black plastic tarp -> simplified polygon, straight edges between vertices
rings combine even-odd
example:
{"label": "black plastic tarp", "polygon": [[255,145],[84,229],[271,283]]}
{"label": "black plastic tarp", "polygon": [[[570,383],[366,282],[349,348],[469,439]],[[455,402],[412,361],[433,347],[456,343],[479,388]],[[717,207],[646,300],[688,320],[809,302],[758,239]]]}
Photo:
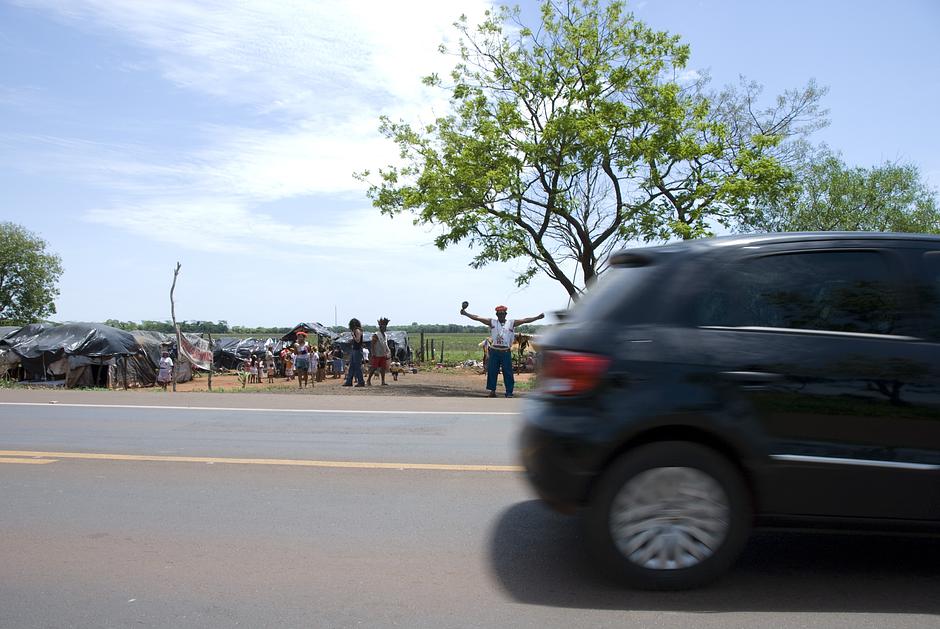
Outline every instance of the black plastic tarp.
{"label": "black plastic tarp", "polygon": [[138,356],[141,348],[130,333],[103,324],[87,323],[71,323],[54,326],[33,323],[0,340],[0,347],[7,348],[20,357],[20,362],[29,380],[50,380],[65,379],[65,386],[115,386],[119,384],[116,371],[118,365],[124,370],[128,357]]}
{"label": "black plastic tarp", "polygon": [[231,337],[221,337],[215,341],[213,350],[215,367],[235,369],[252,355],[263,356],[269,347],[276,356],[284,346],[284,341],[275,341],[269,338],[265,339],[250,338],[246,339]]}
{"label": "black plastic tarp", "polygon": [[337,335],[325,326],[317,322],[308,323],[302,322],[294,326],[291,331],[284,335],[281,340],[287,343],[292,343],[296,340],[297,332],[302,330],[309,335],[315,335],[322,339],[334,339]]}
{"label": "black plastic tarp", "polygon": [[138,344],[129,332],[101,324],[87,323],[70,323],[36,330],[35,326],[42,324],[32,324],[3,339],[0,343],[8,346],[24,359],[36,359],[46,354],[59,357],[64,354],[98,358],[134,354],[138,352]]}

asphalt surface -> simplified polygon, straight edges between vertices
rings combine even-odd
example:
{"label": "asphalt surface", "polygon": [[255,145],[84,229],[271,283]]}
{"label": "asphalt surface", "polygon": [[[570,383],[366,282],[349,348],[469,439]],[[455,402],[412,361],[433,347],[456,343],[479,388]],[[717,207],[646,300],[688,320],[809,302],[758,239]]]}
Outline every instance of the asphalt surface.
{"label": "asphalt surface", "polygon": [[517,404],[514,400],[300,398],[272,395],[169,395],[0,391],[0,512],[0,627],[677,627],[940,627],[940,541],[922,538],[758,533],[730,575],[706,589],[680,593],[648,593],[621,589],[601,579],[584,556],[577,519],[554,514],[534,500],[521,474],[513,470]]}

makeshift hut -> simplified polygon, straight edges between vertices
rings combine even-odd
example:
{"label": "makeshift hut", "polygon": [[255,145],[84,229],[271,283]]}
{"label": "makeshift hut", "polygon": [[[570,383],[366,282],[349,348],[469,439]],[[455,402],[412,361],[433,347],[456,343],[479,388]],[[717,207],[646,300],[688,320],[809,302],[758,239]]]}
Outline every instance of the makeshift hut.
{"label": "makeshift hut", "polygon": [[[18,355],[8,348],[4,347],[0,347],[0,379],[19,379],[14,373],[19,367],[20,360]],[[19,330],[20,326],[0,326],[0,340],[11,334]]]}
{"label": "makeshift hut", "polygon": [[338,336],[325,326],[317,322],[309,323],[301,322],[296,325],[286,334],[280,339],[287,344],[295,342],[297,337],[297,332],[304,331],[310,337],[309,341],[313,344],[313,336],[317,337],[316,345],[324,344],[325,341],[331,341]]}
{"label": "makeshift hut", "polygon": [[[128,382],[127,374],[147,370],[138,368],[138,361],[147,359],[141,355],[141,347],[130,333],[106,325],[93,323],[71,323],[50,327],[40,324],[32,324],[0,340],[0,346],[19,356],[23,379],[32,382],[52,383],[59,382],[67,387],[85,386],[118,387]],[[139,386],[151,384],[146,378]]]}
{"label": "makeshift hut", "polygon": [[221,337],[215,341],[213,352],[213,360],[216,367],[228,369],[236,369],[252,355],[263,356],[269,347],[276,356],[285,344],[281,341],[275,341],[271,338],[265,339],[250,338],[246,339],[231,337]]}

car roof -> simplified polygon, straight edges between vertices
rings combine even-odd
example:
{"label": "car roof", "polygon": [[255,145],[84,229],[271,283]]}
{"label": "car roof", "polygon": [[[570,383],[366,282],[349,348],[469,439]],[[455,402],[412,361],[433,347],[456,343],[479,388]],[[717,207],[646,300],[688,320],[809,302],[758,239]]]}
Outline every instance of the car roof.
{"label": "car roof", "polygon": [[619,256],[628,257],[677,253],[726,247],[755,246],[780,243],[826,241],[918,241],[940,244],[940,235],[885,232],[834,232],[797,232],[741,234],[683,241],[658,246],[630,248],[615,252],[611,257],[612,262]]}

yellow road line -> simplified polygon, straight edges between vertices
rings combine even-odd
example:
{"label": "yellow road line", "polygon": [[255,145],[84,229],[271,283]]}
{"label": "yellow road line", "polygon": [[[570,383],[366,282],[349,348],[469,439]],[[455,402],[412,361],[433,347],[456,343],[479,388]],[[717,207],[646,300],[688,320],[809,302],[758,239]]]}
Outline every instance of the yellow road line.
{"label": "yellow road line", "polygon": [[52,463],[57,461],[54,459],[46,459],[24,458],[0,457],[0,463],[32,464],[45,464]]}
{"label": "yellow road line", "polygon": [[53,457],[57,459],[106,460],[113,461],[194,463],[217,464],[264,465],[333,468],[415,470],[482,472],[522,472],[521,466],[407,463],[332,461],[288,459],[263,459],[241,458],[178,456],[59,452],[13,451],[0,451],[0,457],[8,456],[21,457]]}

